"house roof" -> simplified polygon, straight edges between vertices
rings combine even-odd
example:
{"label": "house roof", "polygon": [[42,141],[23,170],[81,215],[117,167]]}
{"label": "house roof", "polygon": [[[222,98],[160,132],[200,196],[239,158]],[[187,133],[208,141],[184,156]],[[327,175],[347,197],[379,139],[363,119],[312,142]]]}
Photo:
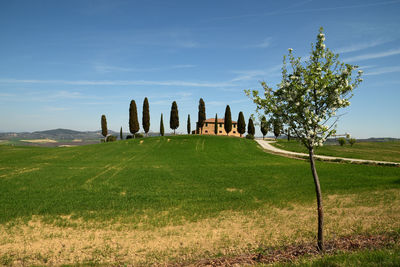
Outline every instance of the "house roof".
{"label": "house roof", "polygon": [[[215,118],[210,118],[204,121],[207,123],[215,123]],[[218,121],[218,123],[224,123],[224,119],[217,119]],[[233,124],[237,123],[236,121],[232,121]]]}

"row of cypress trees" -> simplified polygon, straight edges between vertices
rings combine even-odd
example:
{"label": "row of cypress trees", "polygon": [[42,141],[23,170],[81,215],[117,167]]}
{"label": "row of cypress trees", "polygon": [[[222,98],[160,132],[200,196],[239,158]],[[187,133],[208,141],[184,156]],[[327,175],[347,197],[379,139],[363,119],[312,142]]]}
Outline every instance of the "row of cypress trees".
{"label": "row of cypress trees", "polygon": [[[135,137],[140,128],[138,119],[137,108],[135,100],[131,100],[129,110],[129,131]],[[150,127],[150,116],[148,99],[146,96],[143,103],[142,116],[142,127],[147,137]],[[205,104],[204,100],[200,97],[198,109],[198,113],[197,132],[203,132],[203,128],[206,118]],[[178,107],[176,101],[173,101],[170,113],[170,128],[174,130],[174,135],[179,125],[179,116]],[[231,106],[227,105],[225,110],[224,125],[224,129],[228,135],[232,130],[232,119],[230,107]],[[243,112],[239,112],[237,124],[237,130],[241,137],[246,132],[246,125]],[[101,119],[102,135],[106,138],[108,134],[106,117],[102,114]],[[264,137],[269,130],[270,122],[268,124],[264,116],[261,122],[261,131]],[[248,134],[254,136],[255,132],[254,124],[252,118],[249,118],[247,130]],[[164,129],[163,114],[161,114],[160,123],[160,135],[164,136],[165,131]],[[187,120],[187,133],[191,134],[191,128],[190,113]],[[218,117],[216,113],[215,120],[215,126],[214,133],[218,134]],[[120,138],[123,139],[122,126],[120,129]],[[274,126],[274,129],[279,127]]]}

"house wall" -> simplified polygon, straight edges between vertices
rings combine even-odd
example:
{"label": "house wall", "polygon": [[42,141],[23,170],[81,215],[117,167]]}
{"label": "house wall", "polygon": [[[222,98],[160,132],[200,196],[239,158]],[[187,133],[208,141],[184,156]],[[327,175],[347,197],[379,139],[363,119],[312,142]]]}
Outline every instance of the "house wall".
{"label": "house wall", "polygon": [[[205,123],[203,127],[203,134],[208,135],[215,135],[214,131],[215,129],[214,123],[206,122]],[[239,137],[240,135],[237,131],[237,123],[233,123],[231,133],[230,131],[229,136],[235,136]],[[218,134],[216,135],[227,135],[225,130],[224,127],[224,123],[218,123]]]}

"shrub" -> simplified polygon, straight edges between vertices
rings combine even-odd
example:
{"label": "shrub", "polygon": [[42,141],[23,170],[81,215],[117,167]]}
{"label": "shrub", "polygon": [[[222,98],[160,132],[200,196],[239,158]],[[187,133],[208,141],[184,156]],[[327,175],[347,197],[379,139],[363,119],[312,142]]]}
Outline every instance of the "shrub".
{"label": "shrub", "polygon": [[127,135],[126,137],[127,141],[129,139],[131,139],[136,138],[134,139],[139,138],[143,138],[144,136],[144,135],[140,133],[137,133],[133,135]]}
{"label": "shrub", "polygon": [[342,137],[338,139],[338,142],[340,146],[341,146],[345,145],[346,141],[346,139]]}
{"label": "shrub", "polygon": [[106,142],[113,142],[117,140],[117,137],[115,136],[109,135],[108,137],[107,135]]}
{"label": "shrub", "polygon": [[246,139],[252,139],[253,140],[254,139],[254,135],[250,134],[247,134],[246,137]]}
{"label": "shrub", "polygon": [[144,135],[140,133],[136,133],[135,135],[134,133],[135,138],[143,138],[144,136]]}
{"label": "shrub", "polygon": [[354,138],[350,138],[349,140],[348,138],[348,143],[352,146],[356,143],[356,139]]}

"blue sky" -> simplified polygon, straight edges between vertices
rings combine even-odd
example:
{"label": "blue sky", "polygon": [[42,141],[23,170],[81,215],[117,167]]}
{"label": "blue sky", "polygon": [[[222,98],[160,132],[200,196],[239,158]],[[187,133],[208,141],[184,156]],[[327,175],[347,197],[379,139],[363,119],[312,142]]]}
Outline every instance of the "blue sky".
{"label": "blue sky", "polygon": [[121,126],[127,132],[129,103],[132,98],[136,100],[140,115],[144,97],[149,97],[151,117],[151,131],[158,131],[160,114],[164,114],[165,127],[169,130],[169,114],[172,101],[177,100],[180,118],[179,132],[186,132],[186,115],[191,114],[192,129],[197,118],[197,107],[200,96],[205,100],[207,117],[223,117],[226,104],[230,105],[235,120],[240,110],[244,112],[246,120],[256,107],[243,93],[243,89],[261,89],[258,81],[265,80],[271,87],[279,83],[282,58],[289,48],[293,48],[295,55],[303,57],[308,55],[320,27],[324,27],[327,47],[340,54],[340,61],[361,66],[365,74],[363,83],[355,91],[351,106],[345,110],[338,124],[338,133],[347,132],[358,138],[375,137],[400,137],[399,108],[400,90],[400,1],[299,1],[117,1],[5,1],[0,1],[0,131],[32,131],[59,128],[82,130],[99,130],[101,114],[106,114],[109,128],[118,132]]}

